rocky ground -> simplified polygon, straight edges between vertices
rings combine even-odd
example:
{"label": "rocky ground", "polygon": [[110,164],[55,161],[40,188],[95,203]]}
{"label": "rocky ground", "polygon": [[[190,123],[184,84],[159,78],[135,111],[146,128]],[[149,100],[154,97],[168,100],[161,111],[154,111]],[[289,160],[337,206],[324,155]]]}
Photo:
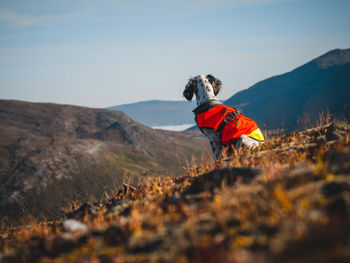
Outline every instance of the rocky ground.
{"label": "rocky ground", "polygon": [[106,200],[96,203],[74,204],[62,220],[30,225],[14,229],[2,229],[0,241],[0,262],[184,262],[338,262],[350,262],[350,125],[337,123],[290,134],[271,138],[257,150],[237,150],[233,157],[218,162],[204,161],[201,166],[193,166],[184,176],[166,179],[158,179],[150,178],[148,183],[134,187],[127,184],[112,196],[107,196]]}

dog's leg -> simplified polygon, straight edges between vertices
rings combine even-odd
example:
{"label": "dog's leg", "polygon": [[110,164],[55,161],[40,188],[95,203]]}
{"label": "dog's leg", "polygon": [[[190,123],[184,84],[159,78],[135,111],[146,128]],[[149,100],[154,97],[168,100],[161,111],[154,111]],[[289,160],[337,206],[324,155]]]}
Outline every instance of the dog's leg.
{"label": "dog's leg", "polygon": [[219,159],[223,158],[226,151],[226,147],[220,143],[219,145],[214,144],[213,146],[211,142],[212,150],[214,157],[215,160],[219,160]]}
{"label": "dog's leg", "polygon": [[218,160],[222,158],[226,150],[226,148],[221,142],[220,138],[220,134],[217,132],[216,131],[203,129],[203,132],[207,137],[210,143],[212,150],[213,155],[215,160]]}
{"label": "dog's leg", "polygon": [[263,142],[260,142],[251,138],[244,134],[237,140],[237,141],[235,145],[237,149],[238,148],[241,147],[245,148],[244,147],[253,149],[257,148],[260,144],[263,144]]}

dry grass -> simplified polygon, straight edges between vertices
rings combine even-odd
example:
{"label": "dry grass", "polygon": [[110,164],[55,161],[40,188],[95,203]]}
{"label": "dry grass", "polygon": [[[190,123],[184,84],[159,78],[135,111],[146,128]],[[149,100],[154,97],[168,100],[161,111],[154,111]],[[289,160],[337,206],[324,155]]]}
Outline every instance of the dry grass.
{"label": "dry grass", "polygon": [[[330,119],[326,116],[320,121],[327,126],[322,128],[268,138],[265,144],[256,150],[237,150],[232,157],[216,162],[209,159],[202,160],[201,164],[188,165],[187,174],[177,178],[165,177],[156,178],[146,177],[144,182],[134,188],[127,184],[122,191],[106,194],[98,203],[82,206],[77,203],[71,205],[66,210],[71,218],[75,218],[88,226],[88,233],[71,233],[64,230],[60,222],[35,223],[28,227],[3,230],[0,239],[0,250],[5,256],[2,262],[31,262],[35,260],[42,262],[330,262],[345,262],[349,259],[350,239],[349,213],[350,201],[350,161],[349,126],[341,124],[334,132],[328,123]],[[257,167],[261,168],[261,174],[247,183],[243,175],[237,175],[233,185],[223,181],[219,187],[194,193],[188,190],[201,175],[225,167]],[[338,134],[342,134],[338,139],[331,139]]]}

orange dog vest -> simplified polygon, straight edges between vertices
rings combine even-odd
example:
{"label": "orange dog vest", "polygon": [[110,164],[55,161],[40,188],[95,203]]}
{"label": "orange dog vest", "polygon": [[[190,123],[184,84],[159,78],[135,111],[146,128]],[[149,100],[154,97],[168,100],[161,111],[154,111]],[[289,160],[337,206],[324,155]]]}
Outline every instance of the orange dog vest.
{"label": "orange dog vest", "polygon": [[237,139],[244,134],[256,140],[260,141],[264,141],[264,138],[262,134],[255,121],[252,120],[242,115],[237,109],[229,107],[215,100],[212,100],[205,104],[198,107],[193,111],[196,116],[196,120],[197,124],[200,129],[205,128],[211,128],[216,130],[221,133],[221,140],[222,144],[227,145],[233,143]]}

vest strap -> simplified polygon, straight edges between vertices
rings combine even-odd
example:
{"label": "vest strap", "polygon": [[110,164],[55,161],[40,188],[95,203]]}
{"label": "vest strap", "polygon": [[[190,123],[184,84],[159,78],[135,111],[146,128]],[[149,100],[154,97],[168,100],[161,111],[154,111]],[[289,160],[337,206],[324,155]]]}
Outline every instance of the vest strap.
{"label": "vest strap", "polygon": [[232,122],[232,123],[235,122],[235,118],[242,113],[240,111],[236,109],[236,110],[232,112],[229,114],[228,115],[225,119],[223,119],[218,128],[217,131],[221,134],[226,125]]}

